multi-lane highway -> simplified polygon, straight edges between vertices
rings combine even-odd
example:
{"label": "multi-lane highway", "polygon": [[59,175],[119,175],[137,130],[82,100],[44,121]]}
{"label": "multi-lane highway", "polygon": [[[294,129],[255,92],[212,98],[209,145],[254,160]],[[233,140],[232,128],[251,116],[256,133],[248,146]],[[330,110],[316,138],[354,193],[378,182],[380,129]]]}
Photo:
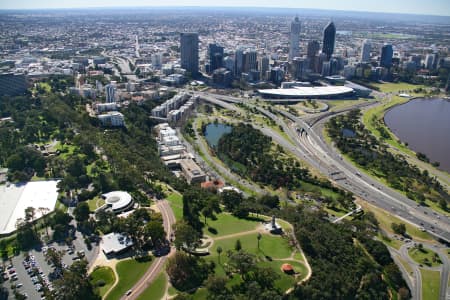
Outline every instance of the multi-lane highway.
{"label": "multi-lane highway", "polygon": [[[371,177],[361,172],[352,164],[344,160],[336,149],[323,141],[323,125],[332,115],[327,116],[317,122],[311,127],[302,119],[282,110],[277,111],[293,122],[290,126],[280,117],[259,106],[254,106],[261,112],[275,121],[295,143],[294,146],[274,131],[263,130],[263,133],[270,135],[276,142],[307,162],[333,181],[338,185],[360,197],[412,224],[423,228],[435,236],[449,242],[450,238],[450,222],[448,217],[435,212],[427,207],[423,207],[394,190],[383,185]],[[244,102],[238,98],[208,93],[199,93],[203,99],[225,107],[224,101],[229,102],[226,108],[231,109],[236,106],[229,104]],[[297,132],[299,128],[306,129],[302,135]]]}

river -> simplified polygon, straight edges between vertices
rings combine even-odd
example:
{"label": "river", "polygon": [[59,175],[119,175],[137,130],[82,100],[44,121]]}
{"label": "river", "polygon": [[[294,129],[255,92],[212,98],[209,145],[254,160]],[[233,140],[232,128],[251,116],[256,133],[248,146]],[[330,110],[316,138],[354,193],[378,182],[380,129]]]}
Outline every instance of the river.
{"label": "river", "polygon": [[384,120],[386,124],[395,135],[403,142],[407,142],[409,148],[417,152],[421,152],[427,155],[431,162],[440,162],[440,169],[450,172],[450,101],[442,99],[416,99],[392,108],[385,115]]}

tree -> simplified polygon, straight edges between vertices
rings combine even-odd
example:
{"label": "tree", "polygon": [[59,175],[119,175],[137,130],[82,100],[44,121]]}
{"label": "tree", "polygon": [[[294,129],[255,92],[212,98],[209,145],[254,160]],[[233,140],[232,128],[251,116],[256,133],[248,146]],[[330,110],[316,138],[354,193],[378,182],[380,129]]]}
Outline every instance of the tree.
{"label": "tree", "polygon": [[240,239],[237,239],[235,243],[235,249],[236,251],[240,251],[242,248],[242,247]]}
{"label": "tree", "polygon": [[392,230],[397,234],[404,235],[406,232],[406,227],[404,223],[392,223],[391,226]]}
{"label": "tree", "polygon": [[221,246],[218,246],[216,250],[218,254],[218,261],[220,265],[220,260],[221,254],[223,250]]}
{"label": "tree", "polygon": [[17,237],[16,235],[18,245],[21,250],[27,250],[40,243],[40,240],[35,230],[33,230],[32,226],[30,223],[20,222],[20,220],[16,226],[17,228]]}
{"label": "tree", "polygon": [[242,250],[238,252],[231,255],[229,259],[229,263],[236,271],[237,272],[242,275],[246,273],[255,266],[255,259],[254,255],[247,253],[246,252]]}
{"label": "tree", "polygon": [[156,221],[152,220],[145,225],[145,235],[150,238],[153,246],[154,246],[165,240],[166,234],[166,233],[163,226],[161,222]]}
{"label": "tree", "polygon": [[74,210],[74,215],[77,222],[82,222],[88,220],[89,218],[90,211],[89,206],[86,202],[79,202]]}
{"label": "tree", "polygon": [[261,233],[258,232],[257,237],[257,245],[259,251],[259,249],[260,241],[262,237]]}
{"label": "tree", "polygon": [[187,251],[191,251],[196,248],[199,244],[199,239],[200,237],[198,232],[191,226],[182,220],[181,222],[178,222],[175,226],[175,246],[178,250],[181,249],[185,248]]}
{"label": "tree", "polygon": [[167,264],[166,270],[168,275],[170,279],[171,284],[177,289],[181,291],[188,291],[195,288],[199,287],[208,276],[210,269],[208,265],[204,259],[193,256],[190,256],[182,252],[175,252],[174,256],[169,257]]}
{"label": "tree", "polygon": [[44,254],[45,258],[49,263],[53,265],[55,269],[60,270],[62,270],[62,259],[65,253],[65,251],[60,251],[56,250],[53,248],[49,248],[47,252]]}
{"label": "tree", "polygon": [[208,296],[207,299],[215,300],[216,299],[224,300],[227,299],[233,299],[231,292],[227,286],[227,280],[225,277],[209,276],[205,283],[205,286],[208,292]]}
{"label": "tree", "polygon": [[56,293],[54,298],[57,300],[75,299],[94,300],[99,300],[102,298],[94,293],[94,289],[88,277],[87,272],[87,266],[88,264],[86,260],[81,260],[73,263],[68,270],[64,270],[62,277],[54,282],[55,289]]}
{"label": "tree", "polygon": [[233,190],[226,190],[221,193],[221,200],[225,207],[228,211],[233,211],[234,209],[240,205],[243,199],[241,194]]}

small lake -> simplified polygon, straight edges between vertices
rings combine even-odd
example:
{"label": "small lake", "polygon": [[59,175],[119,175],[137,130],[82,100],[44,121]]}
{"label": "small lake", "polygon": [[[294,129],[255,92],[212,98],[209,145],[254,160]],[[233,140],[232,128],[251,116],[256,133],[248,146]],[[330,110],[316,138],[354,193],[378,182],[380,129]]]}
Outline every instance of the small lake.
{"label": "small lake", "polygon": [[211,147],[217,147],[219,139],[225,134],[231,132],[232,128],[231,126],[225,124],[217,123],[211,123],[206,126],[204,134],[206,139],[208,143]]}
{"label": "small lake", "polygon": [[384,120],[386,124],[395,135],[403,142],[407,142],[409,148],[417,152],[421,152],[427,155],[431,162],[440,162],[440,169],[450,172],[450,101],[441,99],[416,99],[405,104],[394,107],[385,114]]}

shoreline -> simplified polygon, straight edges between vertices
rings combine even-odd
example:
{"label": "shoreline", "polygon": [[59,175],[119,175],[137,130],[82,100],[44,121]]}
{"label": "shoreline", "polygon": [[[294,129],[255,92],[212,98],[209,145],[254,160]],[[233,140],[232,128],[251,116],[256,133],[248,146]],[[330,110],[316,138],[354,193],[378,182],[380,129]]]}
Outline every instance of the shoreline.
{"label": "shoreline", "polygon": [[[382,116],[383,123],[386,128],[389,132],[394,137],[404,145],[404,146],[415,154],[417,159],[417,155],[418,151],[414,149],[411,148],[410,144],[406,145],[405,144],[405,143],[400,137],[395,134],[386,122],[385,117],[386,119],[386,114],[396,107],[407,104],[414,100],[426,101],[429,100],[436,100],[449,101],[443,98],[446,98],[442,96],[436,97],[431,97],[417,96],[409,99],[405,102],[396,104],[390,107],[383,111]],[[444,173],[448,176],[450,176],[450,170],[442,169],[433,165],[432,162],[428,162],[420,160],[424,163],[437,170]],[[428,157],[428,153],[424,153],[427,157]],[[401,149],[397,149],[400,150],[402,153]]]}

